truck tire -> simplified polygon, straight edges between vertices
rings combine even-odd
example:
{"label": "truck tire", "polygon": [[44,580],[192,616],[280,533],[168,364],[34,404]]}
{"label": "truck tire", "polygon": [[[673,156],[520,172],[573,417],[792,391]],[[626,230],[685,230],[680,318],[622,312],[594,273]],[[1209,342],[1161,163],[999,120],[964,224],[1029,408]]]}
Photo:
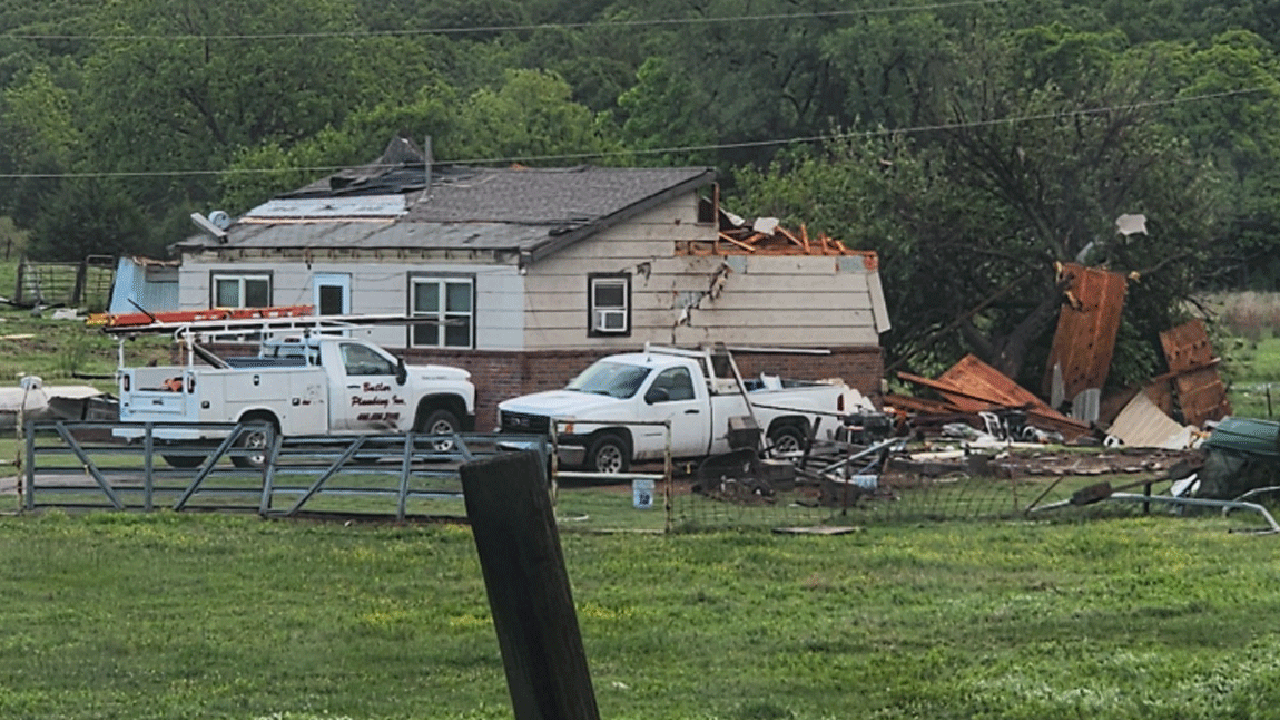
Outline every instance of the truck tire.
{"label": "truck tire", "polygon": [[[261,450],[261,452],[244,455],[233,455],[231,459],[235,467],[259,469],[265,466],[267,458],[267,432],[259,428],[250,428],[242,432],[236,443],[236,447]],[[241,422],[270,422],[276,429],[275,435],[279,434],[278,426],[273,418],[268,416],[250,416],[242,419]]]}
{"label": "truck tire", "polygon": [[613,433],[604,433],[599,435],[590,443],[586,455],[586,466],[589,471],[604,474],[616,474],[628,472],[630,468],[630,451],[628,445],[622,437]]}
{"label": "truck tire", "polygon": [[785,455],[802,453],[806,449],[808,442],[808,437],[801,425],[784,423],[776,425],[769,431],[768,436],[769,443],[773,450],[774,454]]}
{"label": "truck tire", "polygon": [[162,455],[163,460],[170,466],[174,468],[185,469],[192,469],[200,466],[207,458],[207,456],[191,455]]}
{"label": "truck tire", "polygon": [[[419,432],[434,435],[452,435],[458,433],[461,429],[461,425],[458,419],[451,411],[443,409],[436,409],[430,413],[420,425]],[[453,438],[441,439],[433,442],[433,448],[439,452],[447,452],[454,449],[454,443]]]}

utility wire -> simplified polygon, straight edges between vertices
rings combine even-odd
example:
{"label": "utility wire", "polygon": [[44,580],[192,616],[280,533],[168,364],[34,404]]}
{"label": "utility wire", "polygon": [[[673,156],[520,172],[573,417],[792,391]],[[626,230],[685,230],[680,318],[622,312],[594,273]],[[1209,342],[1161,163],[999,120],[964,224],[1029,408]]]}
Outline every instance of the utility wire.
{"label": "utility wire", "polygon": [[580,29],[598,27],[627,28],[666,26],[723,24],[751,22],[796,20],[939,10],[1002,3],[1006,0],[957,0],[953,2],[931,3],[898,7],[890,7],[738,16],[584,21],[580,22],[460,27],[447,27],[395,30],[371,30],[325,31],[298,33],[228,34],[197,35],[191,34],[158,35],[140,34],[133,35],[123,34],[65,35],[12,33],[0,34],[0,38],[20,40],[61,41],[143,41],[166,40],[182,41],[199,40],[272,40],[409,36],[443,34],[483,34],[530,31],[552,29]]}
{"label": "utility wire", "polygon": [[[450,160],[439,164],[458,165],[503,165],[555,160],[580,160],[598,158],[645,156],[719,150],[766,147],[836,140],[923,133],[1014,124],[1075,117],[1083,117],[1120,111],[1172,106],[1187,103],[1246,95],[1273,90],[1265,85],[1249,88],[1108,106],[967,122],[794,137],[766,140],[642,149],[626,151],[560,154],[497,158],[481,158]],[[290,173],[330,173],[345,170],[347,166],[308,166],[280,168],[230,168],[218,170],[176,170],[64,173],[0,173],[0,179],[57,179],[218,176],[228,174],[260,175]]]}

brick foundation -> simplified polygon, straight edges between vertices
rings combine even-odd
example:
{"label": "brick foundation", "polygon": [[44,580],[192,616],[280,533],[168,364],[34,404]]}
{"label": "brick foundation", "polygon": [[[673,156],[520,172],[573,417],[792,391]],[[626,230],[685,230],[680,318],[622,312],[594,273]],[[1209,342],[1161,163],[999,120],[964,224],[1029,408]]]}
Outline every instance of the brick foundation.
{"label": "brick foundation", "polygon": [[[497,426],[497,404],[506,399],[539,391],[563,388],[568,381],[597,359],[616,352],[616,350],[566,350],[517,352],[468,350],[464,351],[409,349],[402,352],[408,364],[439,364],[468,369],[476,389],[476,431],[489,432]],[[735,360],[744,379],[765,372],[789,378],[809,380],[840,378],[879,405],[881,380],[883,373],[883,355],[880,347],[848,347],[831,349],[830,354],[735,353]],[[229,357],[254,354],[256,345],[227,343],[208,346],[216,354]]]}
{"label": "brick foundation", "polygon": [[[412,349],[404,352],[406,361],[412,364],[436,363],[469,369],[476,390],[477,431],[487,432],[497,426],[497,404],[505,399],[540,391],[562,388],[578,373],[596,360],[618,351],[534,351],[521,353],[488,351],[439,351]],[[879,405],[880,383],[883,373],[883,354],[879,347],[834,348],[829,355],[739,354],[734,357],[745,379],[763,371],[789,378],[812,380],[840,378]]]}

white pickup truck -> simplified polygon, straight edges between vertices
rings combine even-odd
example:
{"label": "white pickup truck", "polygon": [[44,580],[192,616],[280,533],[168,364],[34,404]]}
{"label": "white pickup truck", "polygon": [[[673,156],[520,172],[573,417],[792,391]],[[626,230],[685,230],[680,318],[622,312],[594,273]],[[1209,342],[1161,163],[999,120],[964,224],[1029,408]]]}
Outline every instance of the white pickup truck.
{"label": "white pickup truck", "polygon": [[[154,436],[166,443],[198,443],[218,438],[216,434],[172,427],[174,423],[267,422],[282,436],[313,435],[349,435],[412,431],[439,435],[474,430],[474,388],[468,371],[444,366],[409,366],[382,348],[360,339],[329,335],[314,335],[262,342],[257,358],[221,358],[189,341],[185,366],[125,368],[123,345],[119,371],[119,420],[123,423],[164,423]],[[191,467],[204,461],[198,454],[171,454],[164,457],[171,465]],[[261,446],[266,440],[264,432],[242,434],[242,446]],[[239,466],[259,465],[261,458],[248,455],[232,457]],[[139,437],[143,429],[120,428],[114,432],[121,437]]]}
{"label": "white pickup truck", "polygon": [[527,434],[550,434],[552,420],[566,421],[556,428],[559,462],[599,473],[626,473],[634,461],[662,459],[667,447],[667,429],[659,424],[628,424],[628,421],[670,421],[670,450],[673,458],[703,458],[729,451],[730,418],[752,416],[768,442],[781,452],[803,450],[818,413],[843,414],[847,388],[843,383],[782,380],[769,376],[742,382],[730,356],[724,351],[648,347],[642,352],[607,356],[588,367],[563,389],[530,394],[499,403],[500,432]]}

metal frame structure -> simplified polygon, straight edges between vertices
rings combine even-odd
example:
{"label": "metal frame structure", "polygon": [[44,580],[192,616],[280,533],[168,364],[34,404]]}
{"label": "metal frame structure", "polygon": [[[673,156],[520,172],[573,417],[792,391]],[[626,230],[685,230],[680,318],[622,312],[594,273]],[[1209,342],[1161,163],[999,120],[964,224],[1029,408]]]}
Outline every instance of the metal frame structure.
{"label": "metal frame structure", "polygon": [[[266,422],[201,424],[200,430],[224,434],[222,440],[203,445],[165,445],[156,437],[158,430],[171,430],[173,424],[145,423],[142,438],[128,443],[110,434],[120,423],[58,421],[28,424],[20,488],[22,509],[65,508],[154,511],[239,510],[276,518],[307,514],[343,514],[314,509],[320,498],[356,498],[362,511],[349,514],[387,516],[401,522],[414,515],[409,505],[415,501],[442,499],[462,501],[459,465],[486,456],[508,452],[504,444],[513,439],[548,458],[550,452],[547,438],[502,436],[463,433],[449,436],[414,433],[380,435],[279,437]],[[246,448],[241,440],[250,433],[263,433],[266,441],[262,448]],[[163,457],[191,458],[191,468],[167,467]],[[264,458],[260,467],[248,467],[250,459]],[[386,512],[376,511],[389,502],[391,506]]]}

